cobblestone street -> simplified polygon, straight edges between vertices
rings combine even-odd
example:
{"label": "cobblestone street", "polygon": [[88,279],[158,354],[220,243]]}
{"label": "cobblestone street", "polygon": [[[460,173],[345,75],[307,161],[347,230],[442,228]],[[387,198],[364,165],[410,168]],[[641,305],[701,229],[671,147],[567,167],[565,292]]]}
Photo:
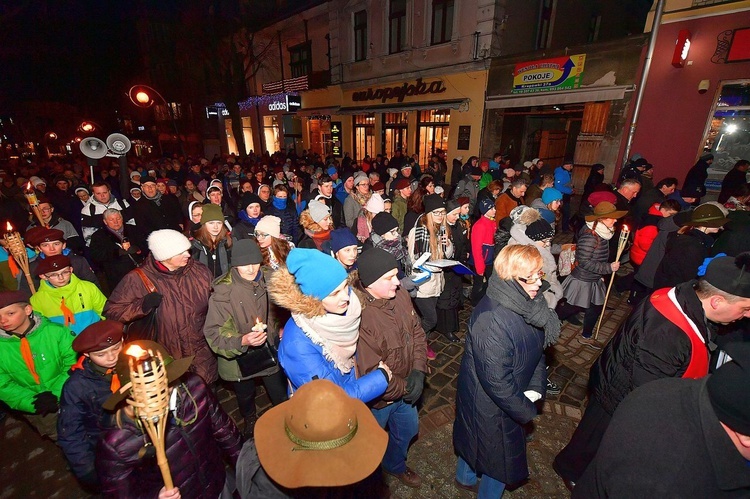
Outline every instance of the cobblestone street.
{"label": "cobblestone street", "polygon": [[[506,493],[508,497],[531,498],[562,498],[570,496],[550,465],[556,453],[567,443],[585,407],[588,370],[599,351],[578,343],[575,339],[581,328],[565,322],[559,342],[554,346],[549,360],[551,380],[561,386],[563,392],[557,396],[548,396],[536,421],[528,448],[531,477],[527,484]],[[413,490],[388,477],[393,498],[471,498],[473,494],[456,488],[454,484],[455,457],[452,445],[452,427],[457,376],[463,351],[463,344],[447,343],[436,335],[429,339],[438,357],[430,363],[430,372],[420,412],[420,434],[409,452],[409,465],[423,477],[423,487]],[[27,425],[8,416],[0,425],[0,436],[4,450],[0,458],[0,499],[35,497],[63,498],[86,497],[68,471],[60,450],[52,442],[41,440]],[[626,301],[627,294],[619,297],[611,296],[598,339],[608,341],[630,311]],[[224,407],[237,421],[241,421],[233,394],[222,388],[219,393]],[[461,329],[459,336],[463,338],[470,313],[468,306],[461,314]],[[258,393],[259,407],[264,410],[271,405],[260,387]],[[622,273],[629,269],[623,265]]]}

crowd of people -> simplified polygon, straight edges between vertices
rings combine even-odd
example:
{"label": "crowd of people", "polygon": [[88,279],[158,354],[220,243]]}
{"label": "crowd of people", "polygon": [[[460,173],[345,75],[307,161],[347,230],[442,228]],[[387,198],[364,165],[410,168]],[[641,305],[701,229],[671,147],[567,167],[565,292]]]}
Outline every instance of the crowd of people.
{"label": "crowd of people", "polygon": [[[700,175],[712,158],[701,157],[681,188],[674,177],[652,183],[653,166],[639,156],[632,158],[615,187],[604,181],[603,165],[593,165],[575,213],[572,159],[553,168],[537,158],[513,167],[506,156],[456,158],[449,169],[445,152],[437,151],[426,165],[402,154],[356,160],[290,152],[263,156],[132,160],[125,180],[117,163],[89,170],[79,161],[16,165],[0,174],[1,225],[21,234],[30,263],[28,277],[3,238],[0,259],[0,396],[3,413],[17,414],[61,447],[76,478],[87,490],[115,497],[231,496],[234,487],[242,497],[298,496],[300,487],[346,487],[354,497],[381,497],[384,492],[376,467],[411,487],[421,487],[422,477],[407,464],[408,449],[419,429],[418,408],[434,353],[428,341],[440,335],[446,342],[466,342],[458,380],[453,440],[458,459],[455,484],[490,499],[527,480],[526,432],[546,395],[561,393],[545,369],[564,322],[582,327],[577,342],[601,353],[592,370],[590,403],[572,440],[555,459],[554,468],[579,497],[604,497],[623,489],[631,474],[612,472],[619,441],[632,430],[632,415],[618,419],[620,403],[634,414],[643,408],[625,397],[641,385],[659,378],[694,378],[702,384],[656,384],[665,390],[700,391],[702,416],[724,429],[743,458],[748,460],[750,407],[732,384],[749,376],[741,348],[729,367],[724,342],[744,341],[750,312],[750,275],[747,161],[737,161],[721,203],[702,202]],[[172,398],[165,453],[176,466],[173,488],[166,488],[132,401],[127,343],[139,345],[164,357]],[[593,332],[603,311],[608,280],[625,264],[616,258],[618,233],[633,232],[628,260],[634,271],[617,277],[614,293],[629,291],[633,311],[609,344],[600,343]],[[236,392],[243,432],[223,410],[215,394],[220,383]],[[322,451],[320,460],[284,454],[280,442]],[[260,381],[274,407],[259,419],[254,398]],[[468,304],[474,305],[464,341],[458,316]],[[571,233],[574,245],[553,244],[556,233]],[[324,418],[304,425],[291,420],[291,414]],[[747,471],[736,479],[744,493],[750,492]],[[337,480],[334,469],[350,462],[357,462]]]}

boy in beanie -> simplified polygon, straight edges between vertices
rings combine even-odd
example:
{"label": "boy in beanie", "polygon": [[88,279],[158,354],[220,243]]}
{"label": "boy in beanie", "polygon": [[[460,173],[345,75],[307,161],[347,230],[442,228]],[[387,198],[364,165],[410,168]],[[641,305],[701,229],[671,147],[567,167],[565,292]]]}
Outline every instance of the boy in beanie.
{"label": "boy in beanie", "polygon": [[406,465],[406,460],[409,443],[418,432],[418,415],[416,405],[422,394],[427,366],[426,352],[427,348],[425,333],[407,292],[400,287],[397,260],[386,251],[376,248],[363,252],[360,262],[359,282],[356,288],[364,304],[360,326],[357,353],[357,365],[359,373],[369,373],[376,369],[380,363],[397,366],[394,370],[385,392],[370,403],[371,411],[382,428],[389,427],[389,442],[382,464],[383,470],[410,487],[419,487],[422,481],[418,474]]}
{"label": "boy in beanie", "polygon": [[29,295],[22,291],[0,292],[0,376],[4,381],[0,386],[0,400],[14,410],[19,411],[40,434],[55,440],[57,436],[57,418],[58,402],[63,385],[68,378],[68,369],[75,363],[76,357],[72,347],[74,336],[68,328],[50,321],[42,315],[33,311],[29,301]]}
{"label": "boy in beanie", "polygon": [[650,381],[662,378],[700,378],[708,374],[710,350],[714,348],[717,327],[750,317],[750,252],[736,257],[717,257],[710,262],[703,277],[680,284],[674,287],[656,290],[649,298],[642,301],[608,344],[592,368],[591,385],[592,397],[570,443],[556,456],[553,467],[564,480],[576,482],[589,464],[616,408],[629,392]]}
{"label": "boy in beanie", "polygon": [[359,252],[358,240],[348,228],[340,228],[331,231],[330,241],[324,243],[323,247],[340,263],[344,266],[348,273],[356,270],[357,266],[356,264]]}
{"label": "boy in beanie", "polygon": [[123,324],[117,321],[103,320],[86,327],[73,342],[72,347],[80,356],[77,363],[71,367],[70,376],[63,387],[60,402],[60,411],[57,424],[58,432],[58,444],[62,449],[72,471],[78,480],[88,489],[95,493],[98,489],[98,478],[95,467],[95,450],[101,433],[100,420],[104,412],[102,405],[120,386],[119,379],[114,372],[118,357],[123,345]]}
{"label": "boy in beanie", "polygon": [[102,312],[107,299],[100,290],[94,284],[80,279],[74,274],[70,259],[62,254],[44,258],[35,270],[41,281],[38,291],[31,297],[30,302],[33,308],[52,321],[64,325],[70,329],[77,335],[88,326],[102,319]]}
{"label": "boy in beanie", "polygon": [[726,351],[732,360],[718,368],[710,377],[699,379],[662,379],[647,384],[630,394],[617,409],[594,459],[573,491],[573,498],[622,497],[750,497],[750,390],[750,345],[730,342]]}

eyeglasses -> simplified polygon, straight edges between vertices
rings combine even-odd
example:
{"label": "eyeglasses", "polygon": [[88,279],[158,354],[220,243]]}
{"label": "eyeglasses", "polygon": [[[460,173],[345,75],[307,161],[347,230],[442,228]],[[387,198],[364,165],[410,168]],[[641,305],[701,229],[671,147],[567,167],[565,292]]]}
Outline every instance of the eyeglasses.
{"label": "eyeglasses", "polygon": [[517,277],[518,280],[526,284],[533,284],[544,279],[546,275],[546,273],[542,271],[539,271],[536,275],[536,276],[525,278],[527,277]]}
{"label": "eyeglasses", "polygon": [[443,216],[446,214],[446,210],[444,209],[439,209],[431,212],[433,216]]}
{"label": "eyeglasses", "polygon": [[47,279],[64,279],[68,277],[72,274],[72,270],[68,269],[55,273],[49,274],[44,274]]}
{"label": "eyeglasses", "polygon": [[269,234],[260,232],[256,230],[255,232],[254,230],[254,235],[256,238],[257,239],[269,237]]}

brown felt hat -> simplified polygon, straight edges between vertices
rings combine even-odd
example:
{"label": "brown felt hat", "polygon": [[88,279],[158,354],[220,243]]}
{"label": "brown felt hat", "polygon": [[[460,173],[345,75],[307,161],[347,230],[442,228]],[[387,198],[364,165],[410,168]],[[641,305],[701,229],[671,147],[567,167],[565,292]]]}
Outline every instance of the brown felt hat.
{"label": "brown felt hat", "polygon": [[721,227],[730,221],[724,214],[720,208],[713,204],[707,203],[699,206],[693,210],[690,219],[682,224],[684,226],[703,227],[716,228]]}
{"label": "brown felt hat", "polygon": [[593,214],[585,216],[586,222],[591,222],[599,219],[610,218],[618,219],[626,215],[628,211],[622,210],[617,210],[615,205],[607,201],[602,201],[595,206]]}
{"label": "brown felt hat", "polygon": [[369,409],[362,401],[349,397],[343,389],[328,380],[321,379],[312,381],[299,388],[291,399],[270,409],[258,419],[255,429],[255,442],[260,463],[271,479],[287,488],[344,486],[361,481],[377,469],[385,452],[389,436],[379,425]]}

